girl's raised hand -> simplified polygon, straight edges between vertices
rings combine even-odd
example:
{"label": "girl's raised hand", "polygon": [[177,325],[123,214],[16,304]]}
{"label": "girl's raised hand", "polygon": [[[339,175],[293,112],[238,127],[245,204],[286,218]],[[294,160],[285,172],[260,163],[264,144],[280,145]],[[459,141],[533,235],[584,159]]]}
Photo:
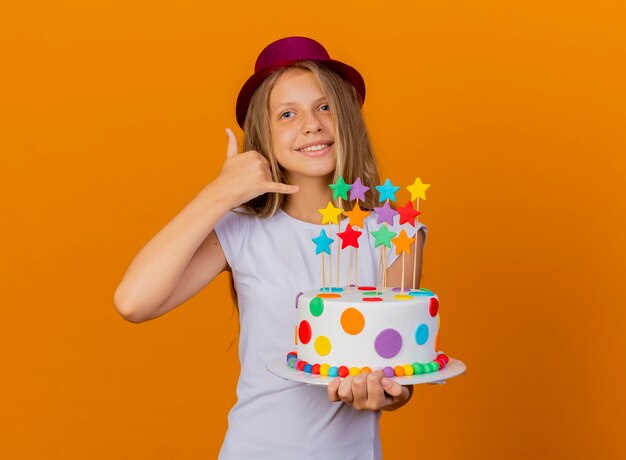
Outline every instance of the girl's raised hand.
{"label": "girl's raised hand", "polygon": [[256,197],[269,192],[289,194],[295,193],[299,190],[298,186],[274,182],[272,178],[269,161],[257,151],[252,150],[239,154],[237,140],[233,132],[227,128],[226,132],[228,137],[227,154],[221,172],[216,180],[232,199],[231,208],[235,208]]}

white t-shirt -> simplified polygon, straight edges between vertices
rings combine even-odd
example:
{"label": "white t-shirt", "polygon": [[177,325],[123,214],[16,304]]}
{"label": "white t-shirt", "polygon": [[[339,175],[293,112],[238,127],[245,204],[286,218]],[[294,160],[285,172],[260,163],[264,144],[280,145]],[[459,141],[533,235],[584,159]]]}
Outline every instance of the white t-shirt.
{"label": "white t-shirt", "polygon": [[[237,401],[228,416],[229,425],[219,458],[223,460],[261,459],[282,460],[294,459],[381,459],[379,431],[380,411],[358,411],[345,403],[328,401],[326,387],[310,385],[284,380],[266,371],[266,362],[295,349],[294,339],[297,320],[295,301],[297,293],[322,287],[322,255],[316,255],[313,240],[323,228],[334,241],[331,245],[333,270],[333,286],[336,286],[337,250],[342,241],[335,234],[346,229],[347,219],[342,220],[338,231],[336,225],[318,225],[300,221],[279,210],[270,218],[260,218],[231,210],[216,226],[215,230],[228,263],[232,270],[235,288],[237,292],[240,317],[239,356],[241,367],[237,388]],[[375,285],[381,246],[374,249],[374,238],[368,234],[381,226],[376,223],[376,216],[374,212],[365,219],[363,233],[359,239],[359,285]],[[347,286],[347,250],[341,252],[339,286]],[[388,267],[397,258],[393,245],[387,252]],[[400,228],[397,215],[389,229],[399,234]],[[330,268],[328,255],[324,255],[327,287]],[[412,237],[416,229],[407,225],[403,227]],[[352,280],[356,262],[352,259]]]}

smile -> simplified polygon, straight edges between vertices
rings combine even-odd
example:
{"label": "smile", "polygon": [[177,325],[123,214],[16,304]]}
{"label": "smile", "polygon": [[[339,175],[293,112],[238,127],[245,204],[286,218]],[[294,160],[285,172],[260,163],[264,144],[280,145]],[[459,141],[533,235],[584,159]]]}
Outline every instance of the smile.
{"label": "smile", "polygon": [[295,150],[301,154],[308,157],[317,157],[322,156],[330,152],[331,148],[333,144],[328,143],[313,145],[300,149]]}

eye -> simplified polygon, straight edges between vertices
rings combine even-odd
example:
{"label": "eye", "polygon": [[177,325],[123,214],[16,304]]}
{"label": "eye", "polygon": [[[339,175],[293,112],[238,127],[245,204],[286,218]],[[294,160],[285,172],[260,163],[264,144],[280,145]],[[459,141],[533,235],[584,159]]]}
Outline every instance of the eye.
{"label": "eye", "polygon": [[283,112],[279,117],[279,118],[284,119],[291,118],[291,115],[293,115],[293,112],[289,111],[285,112]]}
{"label": "eye", "polygon": [[327,111],[331,110],[330,109],[330,105],[326,104],[320,107],[320,110]]}

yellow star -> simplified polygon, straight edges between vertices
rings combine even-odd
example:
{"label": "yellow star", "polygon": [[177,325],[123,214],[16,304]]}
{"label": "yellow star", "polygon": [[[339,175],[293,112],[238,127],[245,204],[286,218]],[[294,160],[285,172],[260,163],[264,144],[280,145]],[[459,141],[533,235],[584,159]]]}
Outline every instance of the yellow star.
{"label": "yellow star", "polygon": [[343,214],[349,218],[349,225],[355,225],[361,228],[365,227],[363,223],[364,218],[368,216],[371,212],[362,210],[357,202],[351,211],[345,211]]}
{"label": "yellow star", "polygon": [[338,217],[342,212],[340,208],[334,207],[332,203],[329,201],[326,208],[317,210],[322,214],[322,224],[331,222],[338,225]]}
{"label": "yellow star", "polygon": [[400,255],[401,251],[411,255],[410,246],[415,240],[415,238],[410,238],[407,234],[403,228],[400,233],[398,237],[394,238],[391,240],[394,244],[396,249],[396,255]]}
{"label": "yellow star", "polygon": [[411,194],[411,201],[415,201],[418,197],[424,201],[426,199],[425,195],[425,191],[430,187],[430,184],[426,184],[422,183],[421,178],[417,177],[412,185],[406,187]]}

